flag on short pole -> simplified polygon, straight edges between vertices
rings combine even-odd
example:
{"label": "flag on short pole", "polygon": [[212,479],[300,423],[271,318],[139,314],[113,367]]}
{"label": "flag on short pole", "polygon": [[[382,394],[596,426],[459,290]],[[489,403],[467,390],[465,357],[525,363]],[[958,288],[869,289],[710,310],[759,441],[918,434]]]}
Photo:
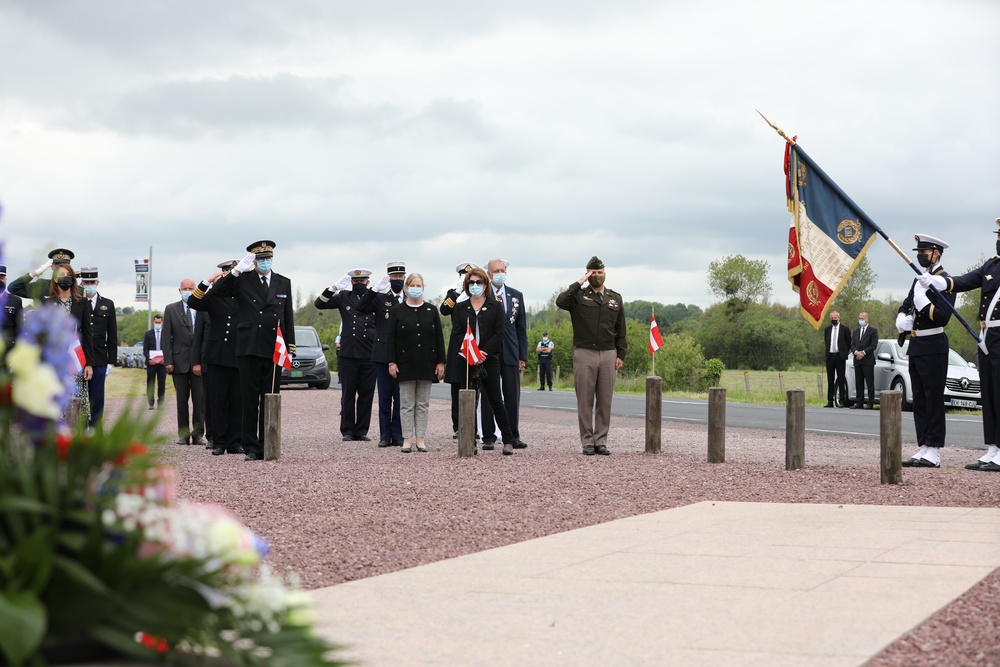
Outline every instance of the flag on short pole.
{"label": "flag on short pole", "polygon": [[291,357],[288,352],[280,327],[278,325],[273,358],[274,364],[285,369],[291,369]]}
{"label": "flag on short pole", "polygon": [[663,342],[654,313],[651,310],[651,319],[649,345],[649,352],[651,355],[663,346]]}
{"label": "flag on short pole", "polygon": [[82,346],[78,337],[75,334],[73,340],[69,347],[70,357],[70,370],[72,375],[75,375],[82,371],[86,365],[86,358]]}
{"label": "flag on short pole", "polygon": [[485,360],[486,355],[480,351],[476,340],[471,329],[471,323],[467,321],[467,330],[460,348],[459,355],[466,359],[469,366],[475,365]]}
{"label": "flag on short pole", "polygon": [[796,144],[786,143],[785,159],[786,189],[789,210],[792,214],[788,244],[788,277],[800,299],[800,311],[815,329],[819,329],[831,304],[859,264],[878,231],[866,216]]}

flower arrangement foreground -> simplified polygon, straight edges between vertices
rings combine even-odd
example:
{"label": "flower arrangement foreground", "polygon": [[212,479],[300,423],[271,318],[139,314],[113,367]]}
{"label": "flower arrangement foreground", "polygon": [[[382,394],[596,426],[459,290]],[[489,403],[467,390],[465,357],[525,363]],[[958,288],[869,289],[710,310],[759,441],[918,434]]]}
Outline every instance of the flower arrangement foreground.
{"label": "flower arrangement foreground", "polygon": [[44,307],[32,313],[10,351],[0,343],[0,439],[0,665],[41,665],[60,659],[79,660],[88,646],[160,664],[177,664],[194,656],[206,656],[227,665],[311,666],[340,664],[331,656],[336,647],[311,633],[311,600],[294,581],[277,575],[262,562],[268,546],[222,506],[176,502],[172,469],[161,465],[144,443],[155,443],[154,423],[127,412],[111,428],[89,435],[60,421],[72,397],[70,346],[76,326],[64,309]]}

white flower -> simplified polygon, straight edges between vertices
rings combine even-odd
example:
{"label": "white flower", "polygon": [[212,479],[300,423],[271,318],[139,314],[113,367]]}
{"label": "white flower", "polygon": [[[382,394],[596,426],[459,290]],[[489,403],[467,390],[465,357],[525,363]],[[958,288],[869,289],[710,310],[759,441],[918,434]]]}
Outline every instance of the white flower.
{"label": "white flower", "polygon": [[55,420],[60,418],[61,412],[56,398],[61,395],[64,389],[55,371],[51,366],[41,363],[41,350],[37,345],[21,342],[12,349],[6,358],[13,377],[12,399],[14,404],[31,414],[48,419]]}

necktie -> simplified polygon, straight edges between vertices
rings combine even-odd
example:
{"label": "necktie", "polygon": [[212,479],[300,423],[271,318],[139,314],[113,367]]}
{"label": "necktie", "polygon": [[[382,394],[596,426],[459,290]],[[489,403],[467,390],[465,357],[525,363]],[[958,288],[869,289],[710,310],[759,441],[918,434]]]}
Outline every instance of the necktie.
{"label": "necktie", "polygon": [[838,327],[833,327],[831,335],[831,352],[834,353],[838,352]]}
{"label": "necktie", "polygon": [[160,340],[160,332],[155,332],[156,344],[155,348],[156,350],[160,350],[161,349]]}
{"label": "necktie", "polygon": [[267,279],[265,275],[262,275],[261,278],[261,282],[264,287],[267,288]]}
{"label": "necktie", "polygon": [[185,314],[189,328],[193,331],[194,325],[193,317],[193,313],[191,309],[185,305]]}

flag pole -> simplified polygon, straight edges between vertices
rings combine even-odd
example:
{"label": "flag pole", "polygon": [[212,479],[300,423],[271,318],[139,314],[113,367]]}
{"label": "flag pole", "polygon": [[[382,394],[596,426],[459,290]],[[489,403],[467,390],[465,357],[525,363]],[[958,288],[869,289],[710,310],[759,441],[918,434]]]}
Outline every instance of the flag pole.
{"label": "flag pole", "polygon": [[[651,350],[651,371],[650,375],[655,377],[655,350]],[[655,320],[655,309],[651,306],[651,322]]]}
{"label": "flag pole", "polygon": [[[808,156],[799,145],[797,153],[813,171],[819,174],[839,196],[843,198],[857,213],[860,218],[874,229],[918,276],[924,273],[884,231]],[[928,289],[940,297],[940,301],[965,328],[976,341],[978,346],[985,354],[989,354],[984,341],[961,316],[953,304],[943,297],[938,289],[932,285]],[[790,145],[798,145],[784,131],[773,123],[758,110],[758,114]]]}

